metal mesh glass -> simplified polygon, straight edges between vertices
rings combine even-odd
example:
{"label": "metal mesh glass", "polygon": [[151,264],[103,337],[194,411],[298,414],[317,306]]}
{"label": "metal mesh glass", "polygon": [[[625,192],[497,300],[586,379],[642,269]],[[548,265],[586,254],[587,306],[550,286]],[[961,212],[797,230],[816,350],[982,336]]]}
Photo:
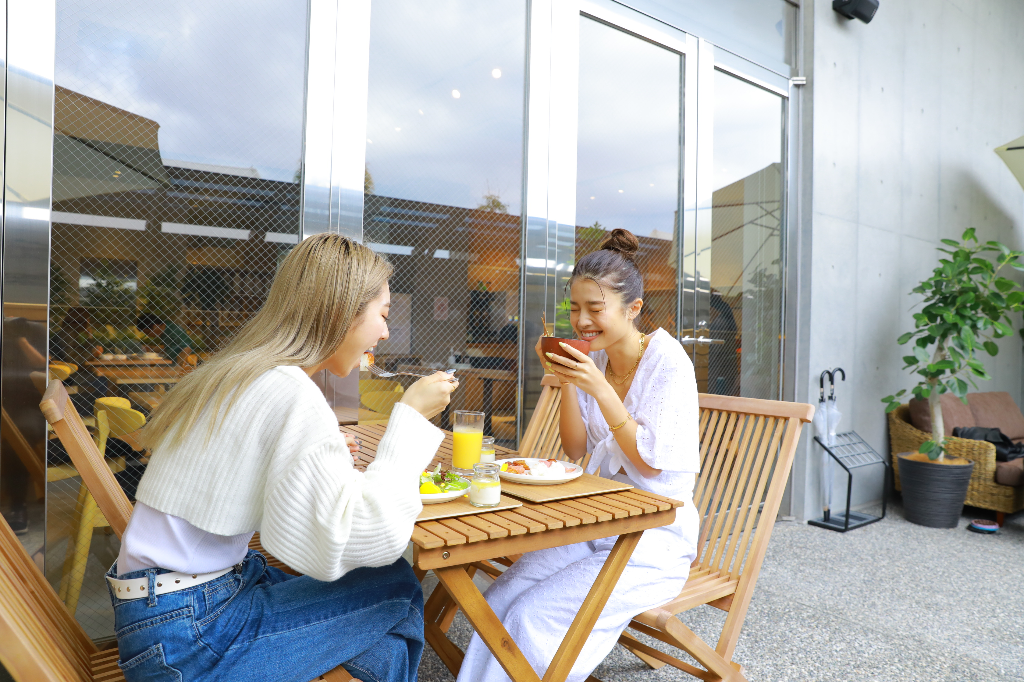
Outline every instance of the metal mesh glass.
{"label": "metal mesh glass", "polygon": [[[81,416],[94,420],[97,398],[113,395],[146,416],[179,377],[220,347],[261,307],[279,261],[298,240],[307,3],[293,0],[245,7],[177,0],[161,3],[58,0],[53,162],[49,337],[50,376],[64,379]],[[119,544],[98,512],[93,513],[86,492],[58,441],[50,437],[47,449],[46,575],[92,637],[112,635],[112,613],[102,575],[116,558]],[[115,438],[106,444],[107,462],[131,498],[147,458]]]}
{"label": "metal mesh glass", "polygon": [[[522,0],[505,0],[483,3],[463,0],[423,3],[412,0],[382,0],[373,4],[371,26],[364,223],[364,243],[387,256],[396,268],[391,284],[390,338],[377,346],[376,363],[386,369],[426,372],[434,368],[458,367],[461,384],[451,408],[486,412],[485,428],[502,444],[514,445],[517,433],[518,323],[520,296],[521,207],[526,3]],[[362,421],[382,421],[413,377],[378,380],[364,373],[360,386]],[[445,428],[452,426],[450,409],[436,420]]]}
{"label": "metal mesh glass", "polygon": [[636,260],[644,279],[644,304],[638,326],[646,334],[662,327],[672,335],[677,335],[677,277],[680,139],[682,63],[683,56],[591,19],[580,18],[580,63],[576,259],[596,250],[613,228],[627,229],[637,236],[641,245]]}
{"label": "metal mesh glass", "polygon": [[718,70],[715,75],[714,148],[714,188],[712,199],[711,291],[708,330],[714,343],[696,357],[707,365],[707,386],[700,389],[713,393],[769,399],[779,399],[781,371],[783,268],[782,250],[783,190],[783,98]]}

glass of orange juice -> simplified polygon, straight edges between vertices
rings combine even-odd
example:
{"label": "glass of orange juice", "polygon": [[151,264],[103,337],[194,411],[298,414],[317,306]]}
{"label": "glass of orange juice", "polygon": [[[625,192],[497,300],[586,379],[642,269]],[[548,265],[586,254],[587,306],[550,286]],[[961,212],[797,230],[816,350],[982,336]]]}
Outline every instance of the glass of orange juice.
{"label": "glass of orange juice", "polygon": [[471,473],[475,464],[480,462],[483,435],[484,413],[480,412],[456,410],[455,415],[455,422],[453,432],[453,456],[452,465],[454,469],[464,472]]}

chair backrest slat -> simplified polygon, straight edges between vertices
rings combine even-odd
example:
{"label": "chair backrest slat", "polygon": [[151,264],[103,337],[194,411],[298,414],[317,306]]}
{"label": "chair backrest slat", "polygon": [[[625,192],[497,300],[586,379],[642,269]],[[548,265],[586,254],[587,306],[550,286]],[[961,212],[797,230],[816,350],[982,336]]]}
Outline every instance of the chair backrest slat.
{"label": "chair backrest slat", "polygon": [[715,515],[708,542],[712,549],[705,552],[704,567],[717,567],[721,549],[724,544],[723,529],[733,510],[731,503],[736,484],[741,475],[741,465],[747,453],[752,432],[742,415],[738,415],[735,429],[725,451],[714,498],[715,507],[712,511]]}
{"label": "chair backrest slat", "polygon": [[60,601],[6,522],[0,517],[0,661],[16,680],[58,682],[91,680],[90,656],[97,652],[96,647]]}
{"label": "chair backrest slat", "polygon": [[[810,421],[814,411],[810,405],[724,396],[700,394],[701,473],[694,488],[694,501],[701,518],[701,532],[694,567],[707,572],[716,572],[740,581],[756,579],[789,474],[802,424]],[[771,523],[759,523],[759,519],[771,519]]]}
{"label": "chair backrest slat", "polygon": [[[698,547],[703,548],[710,537],[714,537],[711,533],[713,522],[711,515],[717,511],[711,507],[720,499],[725,481],[724,472],[728,466],[728,458],[738,415],[734,413],[720,413],[709,423],[709,427],[714,426],[711,445],[703,459],[699,479],[699,493],[694,497],[701,519],[701,529]],[[707,553],[705,550],[696,560],[703,568],[707,568]]]}
{"label": "chair backrest slat", "polygon": [[718,541],[710,564],[727,571],[729,563],[727,559],[729,546],[736,540],[736,523],[739,516],[743,514],[744,507],[741,501],[746,491],[752,492],[750,483],[751,471],[756,467],[756,444],[760,441],[765,425],[764,417],[759,416],[746,419],[743,439],[737,451],[727,478],[728,482],[723,497],[724,511],[720,511],[716,522],[721,524],[721,531],[714,534]]}
{"label": "chair backrest slat", "polygon": [[542,380],[541,394],[522,439],[519,450],[520,456],[532,458],[570,460],[562,449],[559,428],[559,421],[561,398],[560,381],[553,375],[545,375]]}
{"label": "chair backrest slat", "polygon": [[39,407],[57,434],[85,484],[116,535],[120,538],[126,529],[133,507],[117,482],[74,407],[61,381],[50,381]]}
{"label": "chair backrest slat", "polygon": [[[765,487],[773,469],[773,464],[767,453],[778,451],[785,423],[771,417],[766,422],[760,438],[760,444],[753,458],[750,476],[747,480],[747,493],[740,504],[736,522],[729,540],[730,547],[721,565],[724,571],[729,571],[734,579],[740,574],[755,522],[760,513],[760,505],[764,495]],[[736,561],[732,563],[735,555]]]}

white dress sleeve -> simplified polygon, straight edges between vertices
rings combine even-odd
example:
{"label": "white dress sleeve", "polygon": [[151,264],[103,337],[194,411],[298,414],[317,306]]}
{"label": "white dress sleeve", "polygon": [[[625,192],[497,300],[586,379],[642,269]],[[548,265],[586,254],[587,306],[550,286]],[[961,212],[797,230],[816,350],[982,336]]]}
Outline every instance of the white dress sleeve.
{"label": "white dress sleeve", "polygon": [[637,449],[643,461],[653,468],[666,471],[696,473],[699,469],[698,440],[699,412],[696,382],[693,366],[686,353],[663,353],[649,370],[643,373],[644,389],[633,407],[632,415],[637,424]]}
{"label": "white dress sleeve", "polygon": [[398,559],[407,547],[416,518],[422,510],[418,488],[418,477],[431,460],[444,437],[443,433],[412,408],[398,402],[394,409],[374,460],[364,473],[354,468],[348,448],[335,426],[333,434],[319,440],[298,453],[281,452],[275,459],[283,463],[268,476],[261,529],[261,543],[275,556],[297,571],[322,581],[331,581],[358,567],[388,565]]}

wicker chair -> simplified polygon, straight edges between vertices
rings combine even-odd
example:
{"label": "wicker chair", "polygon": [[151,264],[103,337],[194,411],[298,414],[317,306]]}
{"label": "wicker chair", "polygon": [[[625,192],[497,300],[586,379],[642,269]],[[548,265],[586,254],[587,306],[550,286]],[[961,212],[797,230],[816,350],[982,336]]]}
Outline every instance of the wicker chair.
{"label": "wicker chair", "polygon": [[[952,456],[964,458],[975,463],[964,504],[997,512],[997,520],[1002,525],[1004,515],[1024,509],[1024,486],[1011,487],[995,483],[996,457],[994,445],[984,441],[949,437],[946,451]],[[897,457],[899,453],[917,451],[920,445],[931,438],[930,434],[919,430],[910,423],[910,410],[908,404],[903,404],[888,415],[891,453],[895,486],[897,490],[901,489]]]}

